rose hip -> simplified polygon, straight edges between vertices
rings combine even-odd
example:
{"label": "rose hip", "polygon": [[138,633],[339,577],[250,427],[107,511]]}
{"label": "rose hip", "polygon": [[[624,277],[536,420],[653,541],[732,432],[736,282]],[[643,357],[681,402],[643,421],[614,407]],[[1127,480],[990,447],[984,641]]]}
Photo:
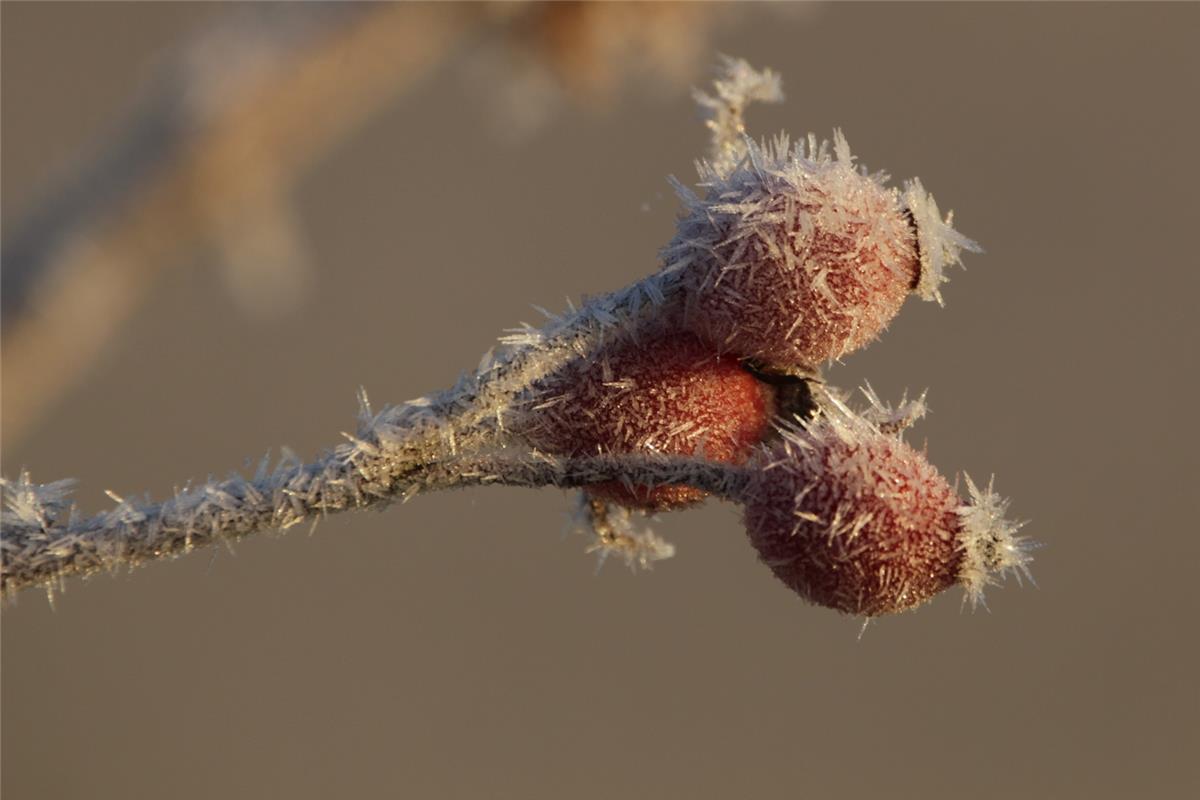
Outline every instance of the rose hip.
{"label": "rose hip", "polygon": [[[734,358],[721,355],[694,335],[676,333],[640,341],[629,339],[603,349],[591,360],[572,364],[543,382],[518,429],[531,445],[551,453],[574,457],[602,453],[656,452],[671,455],[696,455],[717,462],[742,463],[766,434],[774,409],[773,388],[759,381]],[[701,500],[706,493],[692,487],[667,485],[653,487],[606,483],[588,488],[592,496],[645,510],[672,510]]]}

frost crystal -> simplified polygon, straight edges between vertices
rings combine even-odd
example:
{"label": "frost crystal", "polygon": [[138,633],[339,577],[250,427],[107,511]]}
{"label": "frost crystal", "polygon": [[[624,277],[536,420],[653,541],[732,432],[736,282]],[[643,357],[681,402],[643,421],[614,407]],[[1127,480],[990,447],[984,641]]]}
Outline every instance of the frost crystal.
{"label": "frost crystal", "polygon": [[46,531],[72,509],[70,496],[75,484],[74,480],[68,479],[46,484],[33,483],[29,472],[22,472],[19,478],[12,481],[0,478],[0,487],[3,491],[4,517],[5,526]]}
{"label": "frost crystal", "polygon": [[884,433],[901,433],[928,414],[929,409],[925,401],[926,392],[915,400],[909,401],[906,393],[894,408],[882,401],[870,385],[868,383],[860,389],[870,405],[861,415]]}

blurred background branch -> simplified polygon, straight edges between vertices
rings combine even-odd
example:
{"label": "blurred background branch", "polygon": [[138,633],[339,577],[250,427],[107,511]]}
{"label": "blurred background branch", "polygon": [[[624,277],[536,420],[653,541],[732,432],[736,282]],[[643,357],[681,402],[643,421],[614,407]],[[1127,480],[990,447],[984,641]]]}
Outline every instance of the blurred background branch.
{"label": "blurred background branch", "polygon": [[28,429],[85,370],[144,297],[156,273],[175,264],[201,243],[216,244],[239,301],[271,312],[287,308],[303,284],[303,250],[288,200],[296,176],[387,100],[422,76],[459,36],[472,8],[308,4],[301,6],[241,6],[181,46],[158,71],[118,133],[26,219],[3,249],[3,366],[9,389],[3,417],[9,438]]}
{"label": "blurred background branch", "polygon": [[94,365],[122,324],[146,298],[157,276],[205,246],[213,247],[233,298],[246,312],[267,316],[288,312],[302,301],[310,270],[305,243],[291,200],[294,187],[306,170],[469,41],[476,56],[472,63],[508,131],[519,132],[541,123],[559,94],[606,100],[624,74],[640,66],[676,82],[693,73],[696,61],[706,49],[707,29],[716,9],[682,4],[370,4],[240,5],[176,47],[160,65],[115,133],[27,215],[3,243],[2,298],[5,438],[11,447]]}

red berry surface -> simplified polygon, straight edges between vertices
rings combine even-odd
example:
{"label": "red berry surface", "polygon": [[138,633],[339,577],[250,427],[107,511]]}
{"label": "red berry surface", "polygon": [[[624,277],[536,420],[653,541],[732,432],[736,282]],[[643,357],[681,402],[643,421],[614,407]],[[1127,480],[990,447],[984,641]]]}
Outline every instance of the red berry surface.
{"label": "red berry surface", "polygon": [[959,509],[962,503],[946,479],[919,453],[897,437],[860,426],[842,426],[820,419],[807,431],[789,435],[766,460],[772,466],[754,472],[743,499],[747,532],[761,559],[781,581],[810,602],[852,614],[875,616],[910,609],[959,581],[963,555]]}
{"label": "red berry surface", "polygon": [[686,195],[677,236],[664,252],[665,263],[682,263],[689,296],[686,321],[690,329],[716,343],[721,350],[776,368],[812,367],[855,351],[875,339],[899,310],[908,294],[918,285],[921,270],[916,233],[896,191],[855,168],[843,139],[836,139],[837,158],[820,152],[808,158],[784,145],[753,150],[759,164],[749,164],[727,175],[706,175],[706,196]]}
{"label": "red berry surface", "polygon": [[[773,411],[772,389],[747,372],[734,357],[716,355],[714,349],[692,334],[671,334],[655,339],[627,340],[606,349],[589,361],[573,364],[544,381],[520,428],[528,443],[548,452],[571,456],[607,453],[655,452],[673,455],[702,455],[709,460],[741,464],[766,434]],[[656,511],[681,507],[701,500],[706,494],[692,487],[673,485],[627,487],[615,482],[588,487],[591,495],[630,507]]]}

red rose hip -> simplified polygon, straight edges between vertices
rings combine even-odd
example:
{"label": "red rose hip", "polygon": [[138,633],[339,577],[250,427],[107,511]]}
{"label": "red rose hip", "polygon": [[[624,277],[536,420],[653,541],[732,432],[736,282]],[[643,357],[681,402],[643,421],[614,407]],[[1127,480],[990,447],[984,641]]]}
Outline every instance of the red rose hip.
{"label": "red rose hip", "polygon": [[763,455],[761,469],[748,469],[748,482],[740,492],[748,536],[763,561],[782,582],[808,601],[847,613],[871,617],[912,609],[952,585],[962,583],[974,603],[997,573],[1012,569],[1025,573],[1028,554],[1022,540],[1013,536],[1018,526],[1003,520],[1004,503],[990,492],[980,492],[968,481],[973,500],[965,505],[950,484],[922,455],[893,434],[883,433],[863,419],[835,412],[812,423],[807,430],[787,432],[782,442]]}
{"label": "red rose hip", "polygon": [[[543,382],[517,430],[530,445],[551,453],[575,457],[604,453],[656,452],[671,455],[694,455],[718,462],[743,463],[768,430],[774,407],[771,387],[759,381],[734,358],[716,354],[713,348],[691,334],[668,334],[655,339],[627,340],[601,350],[593,359],[571,364]],[[701,500],[706,493],[692,487],[671,485],[627,487],[619,483],[606,483],[587,488],[593,496],[631,507],[654,511],[678,508]]]}
{"label": "red rose hip", "polygon": [[902,193],[856,166],[844,137],[837,132],[831,152],[828,144],[790,147],[785,137],[763,147],[749,143],[746,161],[728,171],[701,166],[702,196],[677,186],[685,207],[674,240],[662,251],[663,269],[679,271],[686,292],[685,324],[723,351],[777,370],[810,369],[854,351],[873,341],[895,316],[909,293],[915,291],[927,299],[937,299],[944,266],[957,261],[960,249],[976,249],[974,243],[952,230],[918,182],[911,182]]}

